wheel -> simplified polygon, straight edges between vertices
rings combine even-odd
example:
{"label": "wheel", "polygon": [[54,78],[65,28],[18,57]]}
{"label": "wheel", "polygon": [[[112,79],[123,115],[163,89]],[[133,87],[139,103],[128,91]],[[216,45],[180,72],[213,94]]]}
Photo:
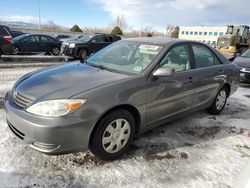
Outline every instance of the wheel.
{"label": "wheel", "polygon": [[59,55],[60,51],[61,50],[57,47],[53,47],[51,51],[52,54],[55,55]]}
{"label": "wheel", "polygon": [[125,153],[126,153],[134,137],[135,133],[135,122],[134,118],[131,113],[125,110],[117,110],[110,113],[103,118],[101,120],[98,124],[93,134],[91,139],[89,148],[92,153],[98,157],[103,160],[111,160],[116,159],[120,157]]}
{"label": "wheel", "polygon": [[209,108],[205,109],[211,114],[217,115],[218,114],[223,110],[225,105],[227,101],[228,95],[228,91],[226,87],[222,87],[218,93],[217,94],[211,106]]}
{"label": "wheel", "polygon": [[87,57],[87,51],[84,49],[80,49],[78,53],[78,58],[81,60],[85,60]]}
{"label": "wheel", "polygon": [[20,53],[20,49],[16,46],[14,45],[12,48],[12,54],[14,55],[18,55]]}

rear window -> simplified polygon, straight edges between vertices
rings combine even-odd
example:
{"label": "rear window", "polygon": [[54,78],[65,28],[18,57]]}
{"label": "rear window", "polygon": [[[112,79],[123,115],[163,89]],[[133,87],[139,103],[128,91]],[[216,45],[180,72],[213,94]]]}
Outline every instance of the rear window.
{"label": "rear window", "polygon": [[7,29],[3,26],[0,26],[0,35],[9,36],[11,36]]}

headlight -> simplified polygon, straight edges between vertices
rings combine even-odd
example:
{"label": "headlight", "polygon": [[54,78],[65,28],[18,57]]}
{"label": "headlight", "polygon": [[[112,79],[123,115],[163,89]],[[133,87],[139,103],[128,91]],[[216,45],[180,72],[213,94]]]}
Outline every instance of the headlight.
{"label": "headlight", "polygon": [[40,102],[33,105],[29,107],[26,111],[33,114],[43,116],[52,117],[56,117],[65,115],[77,109],[83,105],[87,100],[85,99],[60,99],[58,100],[53,100]]}
{"label": "headlight", "polygon": [[71,43],[69,46],[69,48],[75,48],[76,43],[75,45],[75,43]]}
{"label": "headlight", "polygon": [[240,67],[240,71],[245,72],[246,70],[246,68],[244,67]]}

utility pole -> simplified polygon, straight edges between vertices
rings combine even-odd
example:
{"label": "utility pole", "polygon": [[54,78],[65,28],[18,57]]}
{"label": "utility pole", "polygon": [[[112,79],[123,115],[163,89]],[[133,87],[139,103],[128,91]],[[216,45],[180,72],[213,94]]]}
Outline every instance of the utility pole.
{"label": "utility pole", "polygon": [[40,7],[40,0],[38,0],[39,6],[39,30],[41,30],[41,20]]}

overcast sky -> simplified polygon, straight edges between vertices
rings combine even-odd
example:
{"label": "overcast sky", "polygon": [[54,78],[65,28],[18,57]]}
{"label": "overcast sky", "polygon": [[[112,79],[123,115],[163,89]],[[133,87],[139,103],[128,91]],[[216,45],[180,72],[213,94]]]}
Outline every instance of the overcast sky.
{"label": "overcast sky", "polygon": [[[130,27],[137,29],[144,26],[149,25],[153,26],[156,29],[163,31],[168,24],[172,24],[182,26],[223,26],[229,24],[250,24],[250,15],[249,0],[167,0],[86,0],[41,0],[41,16],[44,23],[51,20],[58,24],[65,26],[70,26],[77,24],[81,27],[105,27],[109,25],[112,19],[113,19],[118,15],[123,15],[125,16]],[[38,22],[38,0],[27,0],[23,1],[17,0],[9,0],[1,2],[0,13],[0,20],[9,21],[22,21],[36,23]]]}

